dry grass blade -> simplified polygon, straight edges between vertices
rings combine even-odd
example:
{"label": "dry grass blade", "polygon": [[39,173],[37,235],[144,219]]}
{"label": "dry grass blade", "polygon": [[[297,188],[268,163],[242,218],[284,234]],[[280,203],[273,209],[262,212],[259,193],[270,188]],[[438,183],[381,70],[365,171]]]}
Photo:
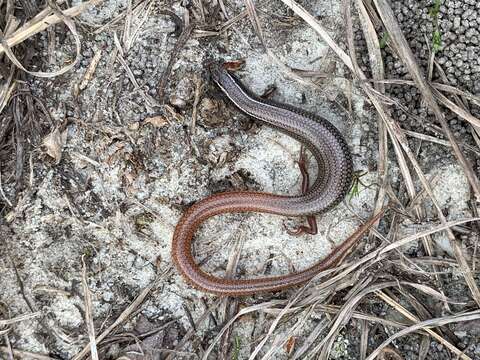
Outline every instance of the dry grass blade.
{"label": "dry grass blade", "polygon": [[246,10],[240,13],[229,19],[224,23],[222,25],[220,29],[215,33],[222,33],[224,32],[234,25],[240,20],[247,16],[248,16],[248,11]]}
{"label": "dry grass blade", "polygon": [[[349,265],[344,264],[339,267],[347,267],[341,273],[323,282],[318,286],[312,290],[317,295],[333,284],[341,280],[350,278],[351,273],[360,266],[372,260],[375,262],[381,260],[383,255],[393,250],[403,246],[411,242],[440,231],[443,231],[448,228],[466,223],[480,220],[480,218],[472,218],[468,219],[460,220],[445,223],[419,233],[406,237],[395,242],[384,246],[376,250],[371,252],[353,264]],[[275,300],[245,308],[238,312],[233,318],[229,320],[212,341],[202,357],[203,360],[207,360],[213,349],[219,341],[224,333],[237,319],[246,314],[258,311],[267,311],[277,306],[286,306],[285,300]],[[326,274],[330,274],[336,269],[330,269],[317,275],[312,281],[313,282],[321,278]],[[289,305],[288,308],[282,308],[278,316],[282,316],[292,311],[293,307]],[[316,337],[312,337],[309,341],[312,344]],[[364,318],[371,321],[370,317],[358,317]],[[399,283],[395,282],[391,286],[395,286]],[[301,301],[300,306],[307,306],[307,304],[302,305]],[[276,328],[273,323],[271,327]],[[288,304],[293,304],[290,300]],[[393,326],[395,324],[387,324]]]}
{"label": "dry grass blade", "polygon": [[[443,224],[446,224],[446,220],[439,205],[434,196],[431,188],[417,160],[415,155],[410,148],[405,135],[398,125],[387,113],[382,103],[377,97],[376,91],[366,82],[366,77],[359,69],[358,75],[362,81],[360,84],[368,96],[380,116],[387,126],[387,128],[392,137],[397,139],[411,162],[419,178],[422,185],[432,200],[439,217]],[[352,71],[355,70],[351,60],[348,56],[333,40],[322,26],[318,23],[316,19],[307,12],[300,6],[292,0],[281,0],[312,26],[323,39],[327,43]],[[446,227],[447,233],[455,253],[456,258],[459,264],[465,279],[473,295],[476,302],[480,305],[480,293],[461,248],[449,227]]]}
{"label": "dry grass blade", "polygon": [[0,114],[1,114],[3,110],[8,103],[16,87],[16,82],[14,79],[15,69],[12,67],[9,75],[2,85],[0,89]]}
{"label": "dry grass blade", "polygon": [[260,360],[266,360],[272,358],[276,352],[281,350],[284,345],[294,336],[296,332],[304,326],[306,322],[310,317],[315,308],[316,304],[312,304],[308,309],[303,315],[298,317],[296,324],[290,327],[285,333],[280,336],[277,336],[273,342],[270,346],[270,348]]}
{"label": "dry grass blade", "polygon": [[[453,221],[446,223],[398,240],[369,253],[351,265],[342,265],[342,267],[347,267],[343,271],[327,280],[322,281],[322,283],[316,287],[315,291],[317,292],[330,286],[341,279],[349,276],[352,272],[363,264],[373,260],[372,263],[380,261],[384,255],[391,251],[401,247],[411,242],[426,236],[449,229],[454,226],[460,225],[465,223],[478,221],[480,218],[471,218],[457,221]],[[321,279],[326,273],[330,273],[334,270],[328,270],[318,274],[313,280]]]}
{"label": "dry grass blade", "polygon": [[[93,34],[98,34],[102,32],[116,24],[122,20],[126,15],[128,11],[128,8],[127,10],[118,15],[110,21],[104,25],[103,25],[94,31]],[[142,1],[136,4],[135,4],[132,10],[133,15],[136,16],[139,14],[144,12],[146,7],[147,6],[149,1]]]}
{"label": "dry grass blade", "polygon": [[362,0],[356,0],[355,3],[359,13],[359,17],[368,48],[370,65],[373,77],[373,78],[377,84],[375,87],[379,92],[384,93],[385,91],[385,87],[381,81],[385,78],[383,61],[382,57],[380,43],[378,39],[378,35]]}
{"label": "dry grass blade", "polygon": [[128,40],[129,42],[132,22],[132,0],[127,0],[127,4],[126,15],[125,19],[123,35],[122,39],[123,47],[124,48],[126,53],[129,51]]}
{"label": "dry grass blade", "polygon": [[473,126],[478,127],[480,127],[480,119],[479,119],[474,116],[467,110],[457,105],[442,94],[438,91],[435,91],[435,96],[441,101],[443,105],[450,109],[453,112],[468,122]]}
{"label": "dry grass blade", "polygon": [[200,102],[201,96],[203,91],[204,85],[200,76],[196,75],[194,77],[195,90],[194,93],[194,100],[193,104],[192,117],[190,131],[192,135],[195,135],[196,123],[198,115],[198,106]]}
{"label": "dry grass blade", "polygon": [[340,58],[345,64],[349,68],[353,71],[353,66],[352,62],[350,58],[343,50],[331,37],[328,33],[318,22],[315,18],[311,15],[302,7],[293,0],[280,0],[289,7],[315,30],[327,44]]}
{"label": "dry grass blade", "polygon": [[[464,156],[452,134],[439,107],[434,98],[431,88],[426,82],[421,73],[419,66],[415,61],[414,56],[403,34],[387,1],[383,0],[374,0],[377,9],[400,57],[406,65],[420,90],[446,134],[471,186],[477,200],[480,201],[480,184],[470,164]],[[459,243],[450,229],[448,229],[447,234],[464,277],[476,303],[480,306],[480,291]],[[404,148],[417,172],[422,184],[432,200],[439,217],[443,224],[447,222],[420,167],[414,155],[411,151],[407,144]]]}
{"label": "dry grass blade", "polygon": [[290,309],[298,300],[305,290],[307,288],[304,286],[297,292],[295,296],[291,298],[272,323],[267,333],[254,350],[250,355],[249,360],[254,360],[257,355],[266,343],[277,327],[282,318],[287,314]]}
{"label": "dry grass blade", "polygon": [[127,76],[132,83],[136,90],[142,97],[149,106],[153,108],[160,106],[159,102],[154,98],[148,94],[141,88],[136,79],[127,62],[124,57],[124,52],[117,35],[115,32],[114,37],[114,42],[118,51],[117,58],[125,70]]}
{"label": "dry grass blade", "polygon": [[366,321],[361,321],[360,324],[361,329],[360,350],[360,360],[364,360],[366,357],[368,346],[369,329],[368,325]]}
{"label": "dry grass blade", "polygon": [[96,51],[92,60],[87,68],[79,85],[78,86],[78,90],[76,95],[78,96],[78,92],[83,91],[88,85],[91,80],[92,80],[95,73],[97,67],[101,59],[103,53],[101,49]]}
{"label": "dry grass blade", "polygon": [[430,350],[431,343],[430,338],[429,336],[423,336],[420,344],[419,355],[418,359],[421,360],[425,360]]}
{"label": "dry grass blade", "polygon": [[472,137],[473,136],[478,148],[480,148],[480,127],[474,126],[472,126],[471,128],[472,132],[471,130]]}
{"label": "dry grass blade", "polygon": [[340,331],[343,326],[351,319],[354,310],[357,305],[364,297],[370,293],[377,291],[384,288],[396,286],[398,284],[395,282],[387,282],[385,283],[380,283],[369,286],[364,289],[348,300],[344,305],[341,310],[337,315],[333,324],[330,328],[328,333],[322,340],[320,344],[324,345],[318,359],[321,360],[328,359],[332,347],[337,335]]}
{"label": "dry grass blade", "polygon": [[[412,131],[405,130],[405,134],[408,136],[416,138],[421,140],[424,141],[435,143],[443,146],[450,147],[451,147],[451,145],[448,141],[440,139],[436,137]],[[469,151],[475,153],[475,155],[480,156],[480,150],[470,145],[466,144],[461,144],[461,145],[464,149]]]}
{"label": "dry grass blade", "polygon": [[455,154],[465,173],[476,196],[478,201],[480,201],[480,183],[473,170],[472,166],[464,156],[446,122],[443,114],[435,99],[431,88],[426,81],[416,61],[413,53],[405,38],[390,6],[386,0],[373,0],[384,25],[387,30],[400,58],[404,63],[409,71],[427,103],[434,113],[437,120],[441,125],[443,130],[451,143]]}
{"label": "dry grass blade", "polygon": [[[402,328],[406,327],[406,324],[388,320],[356,311],[352,314],[352,318],[380,324],[387,326],[398,328]],[[341,310],[341,306],[329,305],[322,305],[318,304],[315,309],[330,314],[334,314],[334,315],[338,314]]]}
{"label": "dry grass blade", "polygon": [[[384,301],[391,306],[408,319],[414,322],[414,323],[418,323],[420,320],[397,302],[383,292],[381,291],[375,291],[376,295]],[[425,331],[455,354],[456,354],[459,359],[467,360],[471,360],[471,358],[463,354],[462,351],[457,348],[452,344],[446,340],[441,336],[432,330],[427,328]]]}
{"label": "dry grass blade", "polygon": [[[442,84],[437,82],[433,82],[429,84],[435,89],[442,92],[463,97],[470,101],[475,105],[480,106],[480,97],[446,84]],[[403,85],[416,86],[415,82],[411,80],[397,79],[386,79],[377,82],[384,84],[392,84]],[[374,85],[377,81],[372,81]]]}
{"label": "dry grass blade", "polygon": [[[113,330],[127,319],[143,302],[153,288],[155,287],[159,280],[167,276],[171,268],[168,268],[154,281],[140,293],[137,297],[120,315],[111,325],[96,338],[96,343],[98,344],[108,336]],[[75,356],[72,360],[78,360],[82,359],[90,353],[90,345],[88,344],[77,354]]]}
{"label": "dry grass blade", "polygon": [[4,320],[0,320],[0,327],[6,326],[14,324],[18,322],[29,320],[37,317],[41,315],[41,312],[37,311],[37,312],[32,313],[19,316],[10,319]]}
{"label": "dry grass blade", "polygon": [[264,49],[267,50],[266,42],[265,41],[261,27],[259,18],[255,9],[255,5],[253,4],[253,0],[244,0],[247,11],[248,14],[252,24],[257,36],[260,40]]}
{"label": "dry grass blade", "polygon": [[278,305],[285,303],[283,300],[273,300],[271,301],[256,305],[254,305],[244,308],[237,313],[233,318],[228,321],[225,325],[218,333],[212,341],[207,349],[203,355],[202,360],[208,360],[208,357],[212,351],[215,346],[219,341],[223,335],[232,324],[239,318],[244,315],[254,312],[263,310],[263,309],[272,307]]}
{"label": "dry grass blade", "polygon": [[318,323],[314,329],[309,335],[302,345],[294,354],[292,358],[292,360],[303,359],[305,354],[307,351],[313,344],[316,340],[329,324],[329,320],[324,319]]}
{"label": "dry grass blade", "polygon": [[[312,86],[318,89],[322,89],[315,82],[299,75],[288,66],[284,64],[276,54],[272,50],[267,47],[263,34],[259,18],[252,0],[245,0],[246,8],[246,12],[250,19],[256,34],[260,40],[263,47],[270,59],[284,72],[286,76],[300,83]],[[227,22],[222,31],[230,26],[231,26],[231,22]],[[242,14],[238,15],[238,18],[241,18]]]}
{"label": "dry grass blade", "polygon": [[[4,339],[4,343],[6,344],[6,348],[8,349],[7,358],[7,360],[14,360],[14,356],[12,347],[10,341],[10,340],[7,333],[6,332],[3,334],[2,335]],[[1,330],[0,332],[1,334]]]}
{"label": "dry grass blade", "polygon": [[[87,9],[91,5],[99,3],[99,0],[92,1],[94,0],[73,7],[62,12],[57,7],[55,3],[50,3],[50,11],[53,11],[54,15],[46,16],[43,20],[38,19],[30,26],[26,28],[22,27],[10,36],[4,38],[3,34],[0,30],[0,38],[1,42],[0,49],[0,54],[5,53],[12,63],[22,70],[34,76],[43,77],[53,77],[58,76],[67,72],[74,67],[80,58],[80,51],[81,47],[80,38],[76,30],[75,24],[71,18],[78,15]],[[59,70],[51,72],[44,72],[30,71],[25,68],[16,57],[11,49],[13,46],[46,29],[51,25],[60,22],[64,22],[74,37],[76,48],[76,55],[74,61]]]}
{"label": "dry grass blade", "polygon": [[6,204],[12,208],[13,208],[13,204],[12,203],[8,198],[5,193],[3,189],[2,182],[2,177],[1,168],[0,171],[0,193],[1,197],[5,202]]}
{"label": "dry grass blade", "polygon": [[4,89],[3,88],[1,92],[0,90],[0,114],[1,114],[3,110],[8,103],[16,87],[16,81],[13,81],[8,87],[6,83]]}
{"label": "dry grass blade", "polygon": [[[384,293],[380,289],[399,286],[412,286],[425,293],[445,301],[449,301],[444,295],[426,286],[421,286],[417,284],[406,282],[386,282],[369,286],[350,298],[345,304],[337,315],[335,321],[326,337],[322,341],[326,343],[322,350],[320,357],[320,359],[327,359],[331,348],[336,338],[336,336],[344,325],[353,317],[355,307],[364,297],[370,293],[374,292],[378,295]],[[456,354],[461,354],[461,351],[437,334],[432,332],[432,334],[436,339],[447,347]],[[405,316],[410,320],[419,322],[419,320],[409,313],[407,314],[411,316]],[[399,311],[404,315],[408,312],[405,309],[405,312]],[[469,359],[467,356],[463,359]]]}
{"label": "dry grass blade", "polygon": [[124,47],[126,52],[129,52],[133,45],[140,35],[140,31],[145,23],[149,17],[152,11],[155,1],[150,0],[147,9],[141,12],[143,15],[135,29],[131,32],[131,21],[134,15],[131,6],[131,2],[129,2],[129,7],[128,5],[125,27],[124,33],[123,40]]}
{"label": "dry grass blade", "polygon": [[454,95],[457,95],[470,101],[474,104],[478,106],[480,106],[480,96],[474,95],[468,92],[464,91],[461,90],[450,85],[437,83],[432,83],[431,85],[437,90],[446,93]]}
{"label": "dry grass blade", "polygon": [[436,318],[418,323],[398,332],[390,337],[375,350],[369,356],[366,360],[374,360],[383,349],[388,346],[391,342],[400,337],[416,331],[429,329],[432,327],[437,327],[457,322],[464,322],[469,321],[476,320],[480,319],[480,311],[473,311],[462,315],[458,315],[448,316],[440,318]]}
{"label": "dry grass blade", "polygon": [[[8,48],[11,48],[38,33],[46,29],[50,26],[58,23],[63,20],[56,14],[48,16],[49,10],[46,9],[39,14],[40,16],[35,17],[34,21],[26,23],[26,24],[16,31],[10,36],[4,40]],[[63,12],[64,16],[73,17],[77,16],[82,13],[90,7],[100,3],[104,0],[91,0],[72,7]],[[5,52],[4,46],[0,44],[0,55]]]}
{"label": "dry grass blade", "polygon": [[449,303],[459,305],[467,305],[467,303],[465,302],[461,302],[452,300],[445,296],[444,294],[437,291],[428,286],[420,284],[409,282],[401,282],[401,284],[404,284],[410,286],[419,290],[430,296]]}
{"label": "dry grass blade", "polygon": [[[194,327],[192,327],[177,344],[174,350],[165,360],[171,360],[176,359],[174,355],[186,344],[187,344],[191,337],[195,335],[196,331]],[[220,298],[215,301],[200,317],[195,324],[198,326],[203,323],[218,306],[224,301]],[[217,342],[221,337],[222,333],[218,335]],[[198,354],[197,357],[198,359]]]}
{"label": "dry grass blade", "polygon": [[[379,66],[383,66],[378,36],[371,20],[362,0],[357,0],[356,3],[359,10],[360,18],[364,28],[364,33],[366,38],[371,60],[370,61],[374,79],[376,81],[381,81],[384,75],[383,68],[377,69]],[[403,153],[394,134],[390,133],[401,172],[405,182],[406,189],[410,199],[414,200],[416,196],[416,190],[408,167]],[[343,5],[346,9],[347,29],[347,33],[349,48],[354,49],[350,7],[348,1]],[[422,240],[427,253],[431,256],[433,253],[433,246],[431,238],[425,236]],[[425,217],[425,212],[423,208],[417,205],[413,208],[419,220]],[[380,131],[385,131],[385,137],[387,130],[381,118],[379,118],[379,133],[380,139],[379,144],[382,144],[382,136]],[[375,88],[383,95],[386,90],[381,82],[376,84]],[[381,191],[385,192],[386,182],[386,175],[385,173],[379,191],[380,196]],[[386,170],[382,164],[382,157],[380,157],[380,163],[378,168],[379,174]],[[436,280],[440,287],[442,287],[442,282],[439,276],[436,275]],[[377,200],[376,207],[380,206],[379,201],[381,198]],[[383,146],[387,147],[386,139]],[[434,267],[434,273],[439,272]],[[448,310],[448,304],[445,303],[445,306]],[[380,147],[380,156],[382,153],[382,149]],[[384,148],[383,152],[387,152]]]}
{"label": "dry grass blade", "polygon": [[[385,119],[380,118],[379,119],[379,131],[382,129],[389,132],[390,134],[401,172],[405,181],[405,185],[410,199],[415,199],[416,195],[415,187],[403,153],[398,140],[394,132],[383,127]],[[380,48],[377,35],[369,18],[367,11],[364,6],[362,0],[357,0],[357,6],[359,9],[360,16],[363,20],[365,30],[364,31],[366,38],[372,40],[366,40],[369,45],[369,53],[380,60],[371,61],[372,65],[377,67],[382,64],[381,57]],[[360,78],[365,77],[360,71],[356,62],[355,52],[353,38],[353,32],[350,5],[350,1],[344,1],[343,5],[347,31],[347,41],[355,71]],[[425,247],[430,256],[433,252],[432,241],[428,236],[422,239]],[[385,172],[379,191],[379,196],[382,192],[386,192],[387,182],[386,174]],[[383,68],[377,69],[373,68],[374,74],[380,81],[380,76],[383,76]],[[424,216],[424,212],[419,206],[415,206],[415,210],[418,217],[421,218]],[[383,95],[385,89],[377,83],[376,89]],[[377,196],[376,206],[382,205],[378,200],[383,200]],[[385,171],[380,163],[378,172]],[[380,156],[385,149],[380,148]],[[437,276],[437,282],[441,284],[440,278]],[[389,121],[393,122],[389,116],[388,117]],[[382,138],[380,133],[380,145]],[[392,228],[396,226],[394,221]],[[445,303],[447,309],[449,304]],[[386,112],[384,115],[387,118]],[[387,146],[385,141],[384,146]],[[372,230],[371,235],[374,235]]]}
{"label": "dry grass blade", "polygon": [[[245,238],[240,233],[238,239],[234,243],[229,256],[226,268],[225,278],[232,279],[235,275],[238,264],[243,246],[244,248]],[[224,323],[231,319],[238,310],[238,299],[227,297],[223,301],[221,305],[221,322]],[[228,359],[228,351],[232,332],[232,328],[229,328],[227,332],[226,331],[224,335],[221,342],[221,346],[220,359]]]}
{"label": "dry grass blade", "polygon": [[189,21],[188,12],[186,12],[185,15],[186,17],[184,23],[181,24],[182,28],[182,31],[170,55],[169,61],[165,69],[160,77],[158,88],[158,96],[161,102],[165,102],[165,91],[172,68],[178,59],[179,54],[181,50],[186,44],[192,33],[194,29],[194,25]]}
{"label": "dry grass blade", "polygon": [[307,79],[307,78],[300,76],[295,72],[288,66],[280,60],[280,59],[272,50],[268,49],[267,48],[266,52],[270,59],[284,72],[286,76],[300,83],[311,86],[318,89],[320,88],[317,84],[312,81]]}
{"label": "dry grass blade", "polygon": [[98,355],[95,338],[95,330],[93,320],[93,314],[92,316],[93,311],[91,295],[90,291],[88,287],[86,266],[84,259],[84,254],[82,257],[82,284],[84,293],[85,301],[85,314],[88,334],[90,341],[90,351],[92,360],[98,360]]}
{"label": "dry grass blade", "polygon": [[[370,66],[372,73],[373,79],[377,81],[384,79],[384,67],[377,33],[365,7],[362,0],[356,0],[355,4],[358,10],[360,21],[367,44],[369,57]],[[378,117],[379,159],[377,169],[380,187],[377,191],[374,213],[377,213],[383,206],[386,194],[386,189],[388,178],[388,153],[387,130],[382,120]],[[378,83],[375,87],[381,94],[385,93],[385,87],[382,83]],[[410,177],[406,179],[408,183],[413,183]],[[370,233],[370,239],[373,239],[373,233]],[[351,45],[351,56],[354,49]],[[400,148],[397,145],[396,149]]]}

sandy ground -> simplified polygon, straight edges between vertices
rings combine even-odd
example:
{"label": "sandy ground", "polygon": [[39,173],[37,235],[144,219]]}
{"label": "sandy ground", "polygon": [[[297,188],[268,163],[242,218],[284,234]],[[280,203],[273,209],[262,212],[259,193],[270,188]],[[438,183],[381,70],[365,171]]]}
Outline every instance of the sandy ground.
{"label": "sandy ground", "polygon": [[[173,22],[155,8],[142,24],[142,16],[134,17],[131,43],[121,37],[124,20],[95,34],[95,30],[126,10],[126,1],[107,0],[78,18],[82,44],[81,62],[69,74],[53,79],[28,78],[33,94],[43,98],[57,125],[70,118],[61,160],[57,164],[40,150],[35,153],[32,164],[33,184],[20,194],[18,204],[5,216],[0,263],[0,299],[14,316],[38,310],[39,317],[16,324],[9,337],[15,348],[47,354],[64,359],[72,358],[88,341],[85,323],[85,303],[81,281],[83,256],[93,301],[93,316],[100,333],[147,285],[157,280],[157,285],[137,316],[125,326],[124,331],[160,325],[175,319],[168,331],[163,332],[160,348],[171,348],[191,326],[185,308],[196,320],[205,310],[215,299],[188,286],[175,270],[171,269],[170,244],[176,222],[188,205],[215,192],[233,188],[246,188],[293,195],[300,191],[300,175],[296,163],[299,153],[299,143],[272,129],[253,123],[222,98],[207,78],[203,63],[210,58],[229,60],[245,59],[245,66],[238,75],[254,92],[261,94],[270,86],[277,86],[273,98],[324,116],[341,130],[351,147],[356,170],[368,172],[361,180],[371,188],[360,187],[360,193],[319,218],[319,235],[293,238],[284,231],[283,223],[298,224],[301,220],[255,214],[236,214],[210,219],[196,236],[195,251],[197,260],[209,259],[203,268],[222,277],[230,255],[237,246],[243,247],[237,273],[244,277],[285,273],[293,269],[302,269],[328,254],[332,247],[353,232],[360,223],[358,217],[367,218],[372,212],[376,188],[376,122],[362,96],[343,79],[345,69],[335,64],[326,47],[312,30],[297,20],[291,21],[284,7],[274,1],[263,2],[259,8],[269,49],[284,63],[296,68],[322,71],[329,75],[317,89],[295,82],[264,52],[247,19],[243,19],[221,36],[189,39],[175,64],[166,91],[167,99],[174,95],[185,99],[186,107],[176,110],[176,117],[148,99],[155,99],[158,81],[176,41]],[[460,169],[446,157],[437,167],[426,166],[428,175],[440,179],[435,188],[442,206],[449,208],[450,219],[467,215],[468,187]],[[308,7],[337,38],[342,36],[342,21],[336,1],[317,0]],[[239,358],[247,358],[251,334],[262,333],[260,318],[250,318],[241,322],[235,331],[243,340]],[[71,38],[62,36],[63,28],[56,27],[55,65],[42,65],[43,71],[57,67],[72,56]],[[194,136],[190,132],[195,78],[203,79],[204,87]],[[74,85],[79,84],[96,52],[101,52],[99,64],[92,79],[78,97],[74,97]],[[347,337],[338,339],[334,358],[354,359]],[[316,315],[308,319],[298,336],[307,336],[321,317]],[[243,2],[229,2],[228,13],[232,16],[243,12]],[[140,86],[133,85],[118,57],[122,57]],[[46,55],[46,35],[36,36],[37,46]],[[176,1],[170,8],[180,15],[186,10]],[[208,324],[200,328],[200,334],[211,334],[214,327]],[[429,153],[446,152],[439,146],[432,146]],[[115,35],[124,50],[122,55],[115,44]],[[439,236],[438,241],[450,252],[448,244]],[[392,178],[396,181],[398,169],[392,167]],[[278,358],[287,358],[285,351],[278,351]],[[364,242],[360,248],[368,250],[372,245]],[[251,304],[255,298],[241,300]]]}

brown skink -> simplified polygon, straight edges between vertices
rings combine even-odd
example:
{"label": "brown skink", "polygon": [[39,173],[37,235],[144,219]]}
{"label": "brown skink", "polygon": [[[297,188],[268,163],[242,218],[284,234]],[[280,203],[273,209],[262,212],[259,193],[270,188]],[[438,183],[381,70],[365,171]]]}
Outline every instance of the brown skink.
{"label": "brown skink", "polygon": [[177,268],[187,281],[198,289],[219,295],[240,296],[276,291],[304,283],[320,272],[336,265],[341,261],[349,250],[381,215],[377,214],[331,252],[325,259],[302,271],[280,276],[246,279],[226,279],[213,276],[202,271],[193,259],[191,246],[195,232],[201,223],[215,215],[234,212],[259,212],[290,216],[302,216],[316,214],[327,211],[339,203],[347,193],[352,181],[352,163],[350,151],[340,132],[327,120],[292,107],[261,99],[246,89],[238,79],[218,63],[211,63],[210,68],[211,78],[240,110],[258,120],[287,134],[302,143],[312,154],[318,165],[318,171],[316,179],[307,192],[298,196],[285,196],[261,192],[243,191],[235,191],[216,194],[197,202],[184,213],[176,226],[172,243],[172,257]]}

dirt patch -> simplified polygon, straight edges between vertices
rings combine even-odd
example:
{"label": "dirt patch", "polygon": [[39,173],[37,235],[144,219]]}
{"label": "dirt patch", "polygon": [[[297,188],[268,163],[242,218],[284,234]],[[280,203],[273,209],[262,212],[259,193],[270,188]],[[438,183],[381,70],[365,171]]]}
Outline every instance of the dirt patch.
{"label": "dirt patch", "polygon": [[[355,170],[363,174],[357,195],[351,193],[341,205],[318,218],[319,234],[293,239],[283,228],[305,221],[269,215],[243,214],[223,215],[207,220],[196,237],[194,254],[205,270],[222,277],[233,252],[243,248],[235,276],[250,277],[281,274],[306,267],[326,255],[372,214],[378,187],[378,134],[376,115],[348,72],[314,31],[280,2],[259,3],[256,8],[271,56],[263,48],[241,1],[228,2],[224,11],[221,2],[122,2],[106,0],[75,18],[82,45],[80,61],[71,72],[50,79],[20,75],[16,95],[0,115],[0,170],[2,175],[0,284],[1,320],[34,312],[34,318],[14,323],[1,345],[70,360],[88,344],[82,271],[82,256],[86,264],[89,287],[92,293],[94,325],[98,336],[151,284],[155,284],[142,305],[98,346],[102,358],[115,359],[128,353],[129,358],[201,358],[227,321],[244,308],[258,304],[260,310],[243,315],[216,349],[215,358],[248,359],[283,308],[299,289],[223,302],[190,287],[171,266],[170,245],[176,222],[189,205],[213,193],[233,189],[258,190],[282,194],[299,194],[301,179],[297,164],[300,147],[296,141],[241,114],[209,80],[204,63],[210,59],[246,60],[238,75],[257,95],[274,88],[272,99],[301,108],[329,119],[345,136],[353,154]],[[307,298],[282,320],[259,354],[287,358],[312,342],[312,355],[320,352],[322,343],[309,335],[328,333],[327,313],[335,315],[359,284],[397,280],[423,283],[436,289],[435,279],[420,267],[423,258],[447,262],[454,251],[440,233],[434,239],[438,246],[432,259],[418,242],[413,242],[392,258],[329,288],[330,294],[312,305]],[[450,221],[470,217],[468,184],[461,169],[441,145],[411,140],[425,173],[432,179],[436,196]],[[337,359],[356,359],[366,330],[369,352],[408,323],[372,292],[358,310],[370,318],[355,317],[335,339],[330,356]],[[52,71],[71,61],[76,44],[64,25],[57,25],[20,45],[32,48],[28,64],[36,71]],[[344,21],[338,2],[320,0],[304,4],[337,41],[344,37]],[[422,346],[430,348],[426,358],[447,359],[450,355],[441,342],[413,334],[392,345],[405,358],[416,358]],[[431,118],[414,87],[399,95],[393,85],[391,95],[405,100],[417,117],[403,117],[405,112],[393,113],[405,128],[416,131],[426,130],[417,120]],[[461,274],[447,267],[442,289],[447,297],[476,308]],[[471,328],[451,328],[445,337],[474,359],[480,351]],[[392,154],[388,187],[411,216],[400,171]],[[442,301],[426,301],[426,309],[398,301],[422,320],[443,315]],[[478,237],[467,224],[456,229],[468,254],[476,254]],[[195,27],[168,72],[168,63],[188,24],[178,25],[187,15]],[[453,116],[449,122],[465,144],[475,149],[476,144],[464,122]],[[412,234],[438,224],[437,219],[426,219],[423,224],[408,220],[397,234]],[[304,79],[316,81],[314,86],[295,81],[274,57],[293,69],[312,70]],[[348,259],[347,264],[384,244],[380,239],[369,239]],[[474,66],[461,66],[461,79],[470,70],[471,81],[460,82],[464,90],[476,92]],[[407,71],[402,71],[385,48],[389,77],[403,77]],[[394,3],[395,11],[408,19],[420,5]],[[450,5],[450,1],[440,9],[439,30],[447,29]],[[45,137],[57,133],[54,153],[44,147]],[[438,55],[447,65],[453,44],[449,42]],[[323,278],[309,286],[310,296],[322,291]],[[158,89],[163,75],[168,77],[165,89]],[[236,20],[227,29],[225,15]],[[279,343],[283,335],[292,339],[287,344]],[[463,61],[469,63],[468,44]],[[423,199],[431,215],[431,202]],[[404,295],[396,289],[391,298]],[[457,73],[447,69],[448,79]],[[465,308],[452,304],[455,311]],[[390,241],[399,239],[385,234]]]}

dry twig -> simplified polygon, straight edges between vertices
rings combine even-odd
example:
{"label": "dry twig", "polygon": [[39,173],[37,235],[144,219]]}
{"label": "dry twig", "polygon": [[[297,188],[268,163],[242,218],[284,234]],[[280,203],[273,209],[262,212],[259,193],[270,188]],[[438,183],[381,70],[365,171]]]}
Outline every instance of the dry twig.
{"label": "dry twig", "polygon": [[[421,73],[421,71],[407,42],[401,30],[389,5],[386,0],[374,0],[375,5],[392,40],[398,52],[400,57],[405,64],[425,99],[434,113],[437,120],[441,125],[451,144],[455,154],[464,171],[467,178],[478,201],[480,201],[480,184],[470,164],[461,151],[456,141],[445,120],[444,116],[434,98],[431,88],[426,82]],[[480,290],[476,283],[458,240],[455,237],[452,231],[448,229],[447,234],[466,282],[471,291],[475,301],[480,307]],[[446,219],[434,196],[432,191],[421,170],[413,154],[411,154],[407,143],[404,149],[412,162],[423,185],[432,200],[439,217],[443,224]]]}
{"label": "dry twig", "polygon": [[[12,34],[6,38],[0,30],[0,55],[5,53],[12,62],[20,69],[32,75],[40,77],[54,77],[65,73],[74,67],[79,60],[81,47],[80,38],[76,30],[75,24],[71,18],[80,14],[86,10],[91,6],[96,5],[103,0],[90,0],[68,9],[64,11],[60,11],[56,5],[51,2],[49,7],[43,11],[34,18]],[[22,65],[13,52],[11,48],[38,33],[46,29],[50,26],[60,22],[64,22],[71,32],[74,37],[76,48],[76,56],[73,62],[56,71],[51,72],[33,71],[29,71]],[[50,15],[51,11],[54,14]]]}
{"label": "dry twig", "polygon": [[85,314],[88,334],[90,341],[90,348],[91,356],[92,360],[98,360],[98,354],[96,345],[95,334],[95,330],[93,320],[93,312],[91,295],[90,291],[88,287],[86,266],[84,259],[84,254],[82,257],[82,284],[84,293],[85,301]]}
{"label": "dry twig", "polygon": [[[156,286],[158,281],[167,276],[170,271],[170,268],[168,268],[153,282],[140,293],[135,299],[120,315],[111,325],[98,336],[96,338],[96,344],[98,344],[103,340],[117,327],[121,324],[141,305],[152,289]],[[88,344],[77,354],[76,354],[73,360],[78,360],[82,359],[89,354],[91,349],[90,344]]]}
{"label": "dry twig", "polygon": [[[366,77],[360,69],[356,70],[351,59],[333,40],[328,33],[318,22],[315,18],[293,0],[281,0],[308,23],[336,53],[348,68],[357,73],[361,81],[360,83],[363,89],[376,109],[379,115],[385,123],[392,138],[395,137],[408,157],[416,172],[422,185],[425,189],[432,200],[435,208],[443,224],[446,220],[434,196],[431,188],[414,154],[410,148],[405,135],[397,123],[389,117],[383,105],[378,98],[376,93],[369,84],[365,82]],[[480,291],[474,280],[467,262],[457,241],[451,230],[448,227],[446,230],[455,252],[456,257],[461,266],[462,272],[476,302],[480,305]],[[402,32],[397,29],[397,32]]]}
{"label": "dry twig", "polygon": [[459,315],[455,315],[432,319],[420,322],[405,329],[398,332],[391,336],[383,343],[373,352],[369,356],[366,360],[374,360],[379,353],[394,340],[400,337],[413,332],[420,330],[426,330],[432,327],[437,327],[457,322],[464,322],[469,321],[476,320],[480,319],[480,311],[474,311]]}

